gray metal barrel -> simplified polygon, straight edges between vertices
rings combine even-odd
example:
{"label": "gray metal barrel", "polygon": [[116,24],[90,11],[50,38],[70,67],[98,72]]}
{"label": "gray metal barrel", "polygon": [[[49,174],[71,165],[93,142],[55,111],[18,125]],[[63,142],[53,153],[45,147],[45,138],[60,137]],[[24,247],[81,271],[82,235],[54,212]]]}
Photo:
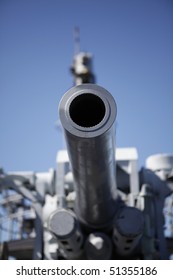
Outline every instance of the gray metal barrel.
{"label": "gray metal barrel", "polygon": [[60,118],[64,131],[68,153],[72,169],[76,191],[75,212],[80,222],[91,228],[105,228],[112,223],[116,209],[116,201],[117,193],[116,189],[115,158],[114,124],[117,110],[116,108],[116,104],[111,94],[103,88],[94,84],[84,84],[71,88],[62,98],[59,107],[59,112]]}

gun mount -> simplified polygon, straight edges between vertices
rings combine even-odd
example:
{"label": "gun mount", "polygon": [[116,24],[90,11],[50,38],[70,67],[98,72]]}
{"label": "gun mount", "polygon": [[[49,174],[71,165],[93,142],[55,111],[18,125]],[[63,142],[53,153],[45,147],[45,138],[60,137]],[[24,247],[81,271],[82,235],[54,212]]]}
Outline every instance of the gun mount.
{"label": "gun mount", "polygon": [[70,210],[66,201],[63,197],[61,205],[55,212],[51,213],[48,223],[48,227],[50,231],[56,237],[62,256],[67,259],[81,258],[94,259],[109,259],[116,254],[123,256],[129,255],[135,251],[141,239],[144,225],[144,219],[142,211],[133,207],[127,207],[119,194],[117,187],[115,153],[115,129],[114,124],[116,117],[117,110],[115,101],[109,92],[100,86],[92,84],[83,84],[72,88],[65,94],[61,100],[59,108],[60,119],[63,127],[73,176],[75,197],[73,205]]}

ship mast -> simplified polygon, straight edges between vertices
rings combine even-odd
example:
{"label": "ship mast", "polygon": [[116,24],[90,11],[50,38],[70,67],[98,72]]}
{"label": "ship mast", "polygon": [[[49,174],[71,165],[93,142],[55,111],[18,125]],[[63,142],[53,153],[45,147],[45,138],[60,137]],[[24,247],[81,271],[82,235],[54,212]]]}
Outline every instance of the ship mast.
{"label": "ship mast", "polygon": [[92,63],[93,57],[91,53],[83,52],[80,49],[80,32],[79,27],[75,27],[74,30],[73,34],[74,40],[74,52],[73,63],[71,67],[70,66],[70,70],[73,76],[74,80],[74,85],[79,85],[85,83],[95,83],[95,76],[93,72],[93,67]]}

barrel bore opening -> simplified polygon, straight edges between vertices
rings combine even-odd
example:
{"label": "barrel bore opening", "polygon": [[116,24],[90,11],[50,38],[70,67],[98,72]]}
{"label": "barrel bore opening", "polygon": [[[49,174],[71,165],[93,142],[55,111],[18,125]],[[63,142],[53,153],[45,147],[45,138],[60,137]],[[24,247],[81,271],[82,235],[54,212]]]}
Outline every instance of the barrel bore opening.
{"label": "barrel bore opening", "polygon": [[80,126],[88,128],[91,127],[98,125],[103,119],[105,115],[105,107],[104,103],[101,98],[94,94],[86,93],[85,93],[76,97],[71,103],[69,108],[69,112],[70,116],[74,123],[75,123]]}

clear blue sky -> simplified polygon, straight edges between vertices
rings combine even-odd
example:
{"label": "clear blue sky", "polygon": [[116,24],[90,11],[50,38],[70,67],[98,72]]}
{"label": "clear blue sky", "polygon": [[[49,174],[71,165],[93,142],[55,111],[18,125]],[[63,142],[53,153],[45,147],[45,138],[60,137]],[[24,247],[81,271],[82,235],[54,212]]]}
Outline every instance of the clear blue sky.
{"label": "clear blue sky", "polygon": [[116,136],[116,147],[137,147],[139,156],[139,167],[144,164],[147,156],[156,153],[173,153],[173,130],[172,126],[173,118],[173,0],[167,0],[68,0],[0,0],[0,7],[0,157],[0,165],[7,171],[45,171],[55,166],[56,153],[62,146],[62,135],[55,128],[55,124],[58,118],[58,104],[62,95],[72,86],[73,80],[69,71],[73,56],[73,26],[79,26],[81,31],[81,50],[93,53],[94,57],[94,69],[97,79],[97,83],[110,91],[116,100],[118,109]]}

